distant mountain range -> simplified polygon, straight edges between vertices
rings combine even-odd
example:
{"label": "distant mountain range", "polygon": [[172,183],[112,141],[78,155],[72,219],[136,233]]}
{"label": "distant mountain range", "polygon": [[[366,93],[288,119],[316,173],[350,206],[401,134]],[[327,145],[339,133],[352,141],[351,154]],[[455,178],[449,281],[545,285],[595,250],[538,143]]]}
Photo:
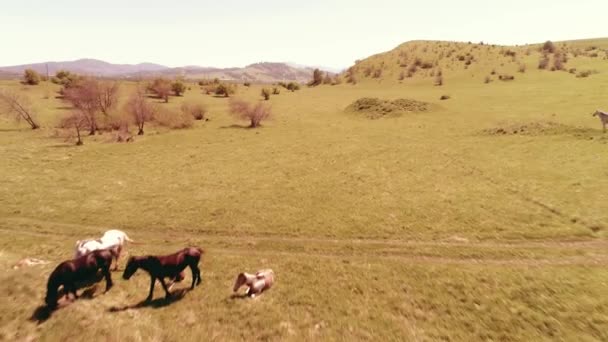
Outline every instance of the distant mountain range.
{"label": "distant mountain range", "polygon": [[[75,61],[53,62],[46,62],[13,66],[0,67],[0,78],[12,78],[21,76],[26,69],[32,69],[44,75],[47,73],[47,67],[49,75],[53,75],[60,70],[65,70],[79,74],[101,77],[106,77],[130,79],[147,78],[159,76],[170,77],[175,77],[179,76],[190,79],[217,78],[225,80],[260,82],[294,81],[303,82],[310,80],[314,68],[290,63],[273,63],[269,62],[257,63],[240,68],[222,68],[191,66],[173,68],[153,63],[127,64],[114,64],[94,59],[80,59]],[[320,68],[331,72],[335,72],[330,68]]]}

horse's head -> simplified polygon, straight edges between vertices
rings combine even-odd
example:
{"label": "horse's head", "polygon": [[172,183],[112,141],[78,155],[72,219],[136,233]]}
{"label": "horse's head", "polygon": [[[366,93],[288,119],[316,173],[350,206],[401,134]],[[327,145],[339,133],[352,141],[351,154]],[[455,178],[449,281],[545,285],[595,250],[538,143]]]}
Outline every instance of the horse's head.
{"label": "horse's head", "polygon": [[591,115],[594,116],[598,116],[599,114],[599,110],[597,110]]}
{"label": "horse's head", "polygon": [[240,273],[237,277],[237,278],[234,285],[233,292],[235,292],[243,285],[247,282],[247,278],[245,274],[246,273]]}
{"label": "horse's head", "polygon": [[129,280],[132,275],[136,272],[139,267],[139,260],[135,257],[130,257],[125,268],[125,270],[123,274],[123,279],[128,280]]}

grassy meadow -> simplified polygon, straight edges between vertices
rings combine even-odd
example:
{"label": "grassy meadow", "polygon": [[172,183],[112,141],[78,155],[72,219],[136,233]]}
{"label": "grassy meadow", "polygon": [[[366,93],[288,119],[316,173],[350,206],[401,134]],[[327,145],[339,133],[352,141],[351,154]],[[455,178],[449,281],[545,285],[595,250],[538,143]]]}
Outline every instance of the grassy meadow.
{"label": "grassy meadow", "polygon": [[[83,147],[64,140],[56,127],[59,117],[70,109],[56,95],[59,87],[48,82],[26,87],[17,81],[0,81],[0,88],[13,88],[31,99],[43,128],[34,131],[3,118],[0,122],[0,289],[5,294],[0,303],[0,340],[76,340],[99,339],[111,341],[234,340],[300,340],[603,341],[608,339],[608,134],[603,134],[598,118],[590,116],[598,108],[608,109],[608,62],[603,57],[571,56],[565,67],[599,72],[581,79],[566,71],[537,71],[538,51],[525,55],[526,46],[516,48],[521,59],[515,61],[484,45],[469,69],[447,58],[440,61],[444,85],[436,87],[428,69],[399,81],[401,51],[427,58],[438,43],[414,42],[390,52],[356,63],[357,84],[326,85],[270,96],[274,117],[255,130],[229,115],[227,99],[204,94],[194,82],[183,97],[172,97],[164,106],[178,110],[182,102],[205,103],[210,121],[196,121],[192,129],[172,130],[152,125],[132,143],[116,143],[112,132],[85,138]],[[123,230],[140,243],[126,247],[130,255],[168,254],[190,244],[203,247],[202,284],[193,291],[183,291],[191,277],[174,289],[176,298],[167,302],[158,284],[152,304],[140,304],[148,292],[148,275],[140,271],[127,283],[114,271],[115,288],[103,295],[103,284],[86,291],[85,298],[63,306],[50,315],[42,308],[48,276],[57,263],[72,257],[75,240],[99,236],[111,227]],[[343,109],[361,97],[428,101],[431,110],[372,120]],[[231,299],[232,284],[239,272],[271,267],[277,275],[276,287],[254,300]],[[262,85],[239,86],[236,97],[259,101]],[[43,258],[51,263],[14,270],[11,266],[24,257]],[[493,69],[516,76],[514,81],[483,82]],[[385,65],[380,78],[364,77],[364,67]],[[568,43],[583,50],[588,46],[608,47],[608,40]],[[120,95],[125,99],[136,84],[123,81]],[[454,56],[468,52],[472,45],[458,43]],[[527,65],[526,73],[516,72],[521,62]]]}

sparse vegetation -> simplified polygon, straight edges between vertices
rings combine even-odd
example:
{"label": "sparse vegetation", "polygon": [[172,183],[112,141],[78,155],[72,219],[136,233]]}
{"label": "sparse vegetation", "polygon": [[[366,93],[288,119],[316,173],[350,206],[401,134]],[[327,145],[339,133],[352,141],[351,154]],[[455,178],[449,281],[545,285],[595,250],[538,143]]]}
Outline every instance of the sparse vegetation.
{"label": "sparse vegetation", "polygon": [[313,77],[311,81],[308,84],[308,86],[314,87],[315,86],[321,85],[323,82],[323,74],[321,70],[319,69],[314,69],[313,73]]}
{"label": "sparse vegetation", "polygon": [[585,78],[591,75],[599,73],[595,70],[582,70],[584,71],[579,71],[576,76],[578,78]]}
{"label": "sparse vegetation", "polygon": [[230,111],[232,115],[239,119],[246,120],[250,121],[250,128],[254,128],[259,127],[262,121],[268,119],[271,115],[271,111],[270,107],[261,103],[251,104],[243,100],[239,99],[231,99],[229,105]]}
{"label": "sparse vegetation", "polygon": [[267,88],[262,88],[261,93],[261,95],[266,101],[269,100],[271,93],[269,89]]}
{"label": "sparse vegetation", "polygon": [[556,48],[553,42],[549,41],[547,41],[543,44],[542,48],[542,52],[547,53],[554,53],[556,50]]}
{"label": "sparse vegetation", "polygon": [[171,89],[173,92],[175,96],[182,96],[182,95],[186,90],[186,86],[182,80],[180,79],[176,79],[171,85]]}
{"label": "sparse vegetation", "polygon": [[393,101],[374,98],[360,98],[346,108],[346,112],[360,113],[371,119],[375,119],[387,116],[397,116],[409,112],[423,112],[429,110],[429,106],[427,103],[419,101],[406,99],[398,99]]}
{"label": "sparse vegetation", "polygon": [[13,91],[7,90],[0,90],[0,114],[6,114],[13,117],[18,122],[22,120],[27,122],[32,129],[38,129],[40,126],[37,121],[29,99]]}
{"label": "sparse vegetation", "polygon": [[200,103],[184,103],[181,107],[182,112],[193,117],[196,120],[204,120],[207,112],[207,107]]}
{"label": "sparse vegetation", "polygon": [[538,66],[538,69],[544,70],[548,68],[550,61],[549,57],[545,54],[540,58]]}
{"label": "sparse vegetation", "polygon": [[166,79],[162,78],[157,78],[149,85],[148,89],[156,95],[160,99],[164,100],[165,103],[169,102],[169,96],[172,89],[172,85],[170,81]]}
{"label": "sparse vegetation", "polygon": [[133,122],[137,125],[138,131],[138,135],[144,135],[144,127],[146,123],[153,120],[156,108],[146,101],[145,93],[142,89],[138,87],[136,91],[130,97],[126,106],[126,110],[133,120]]}
{"label": "sparse vegetation", "polygon": [[221,84],[216,84],[218,85],[214,87],[214,91],[215,95],[227,97],[235,93],[235,89],[231,84],[223,83],[219,83]]}
{"label": "sparse vegetation", "polygon": [[26,69],[24,72],[24,78],[23,83],[29,85],[38,85],[40,81],[40,76],[35,70],[31,69]]}

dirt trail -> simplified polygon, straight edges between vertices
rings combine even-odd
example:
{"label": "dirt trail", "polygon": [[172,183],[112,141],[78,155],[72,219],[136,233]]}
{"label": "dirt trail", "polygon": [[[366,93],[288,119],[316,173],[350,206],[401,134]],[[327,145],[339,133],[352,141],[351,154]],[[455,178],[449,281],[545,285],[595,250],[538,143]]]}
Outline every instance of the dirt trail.
{"label": "dirt trail", "polygon": [[[496,265],[533,267],[571,265],[585,265],[589,266],[608,265],[608,240],[603,239],[579,241],[514,241],[510,242],[494,241],[468,241],[461,239],[457,241],[420,241],[389,239],[352,239],[270,236],[234,236],[197,233],[187,230],[183,233],[169,232],[164,236],[154,232],[141,243],[161,246],[169,241],[173,244],[204,243],[213,254],[218,254],[225,257],[246,255],[250,257],[288,256],[370,261],[387,260],[416,264],[421,263],[439,264]],[[50,238],[64,238],[76,240],[86,238],[75,233],[64,233],[53,231],[52,227],[65,227],[95,230],[101,232],[110,228],[57,222],[52,222],[26,218],[2,218],[0,222],[0,233],[5,234],[35,236]],[[416,247],[447,248],[456,248],[460,248],[464,251],[468,250],[491,249],[492,254],[487,257],[478,254],[457,256],[425,255],[424,251],[413,250]],[[588,255],[546,255],[546,249],[557,251],[574,250],[584,250]],[[273,249],[255,249],[257,243],[295,243],[297,247],[286,245],[278,245]],[[522,249],[530,249],[533,255],[523,257],[508,255]],[[11,223],[20,224],[20,228],[10,229]],[[23,228],[24,225],[32,224],[32,228]],[[495,255],[504,251],[505,257]],[[407,251],[410,255],[403,255],[402,251]],[[399,250],[390,250],[390,248],[402,248]]]}
{"label": "dirt trail", "polygon": [[[509,241],[471,241],[457,237],[453,239],[449,238],[437,241],[388,239],[368,238],[345,238],[282,236],[264,235],[253,235],[241,236],[218,234],[192,233],[193,229],[186,229],[178,234],[173,231],[166,234],[181,240],[188,240],[194,238],[198,240],[205,240],[255,242],[296,242],[330,244],[381,245],[389,247],[397,246],[459,247],[482,248],[503,248],[507,249],[522,248],[590,248],[599,249],[608,248],[608,239],[580,240],[554,240],[532,241],[517,240]],[[75,233],[70,234],[53,231],[48,231],[13,229],[3,227],[3,221],[9,222],[28,223],[39,225],[94,229],[100,232],[115,228],[109,227],[47,221],[28,218],[1,218],[0,223],[0,232],[12,233],[41,236],[73,236],[80,240],[90,236],[79,236]]]}

